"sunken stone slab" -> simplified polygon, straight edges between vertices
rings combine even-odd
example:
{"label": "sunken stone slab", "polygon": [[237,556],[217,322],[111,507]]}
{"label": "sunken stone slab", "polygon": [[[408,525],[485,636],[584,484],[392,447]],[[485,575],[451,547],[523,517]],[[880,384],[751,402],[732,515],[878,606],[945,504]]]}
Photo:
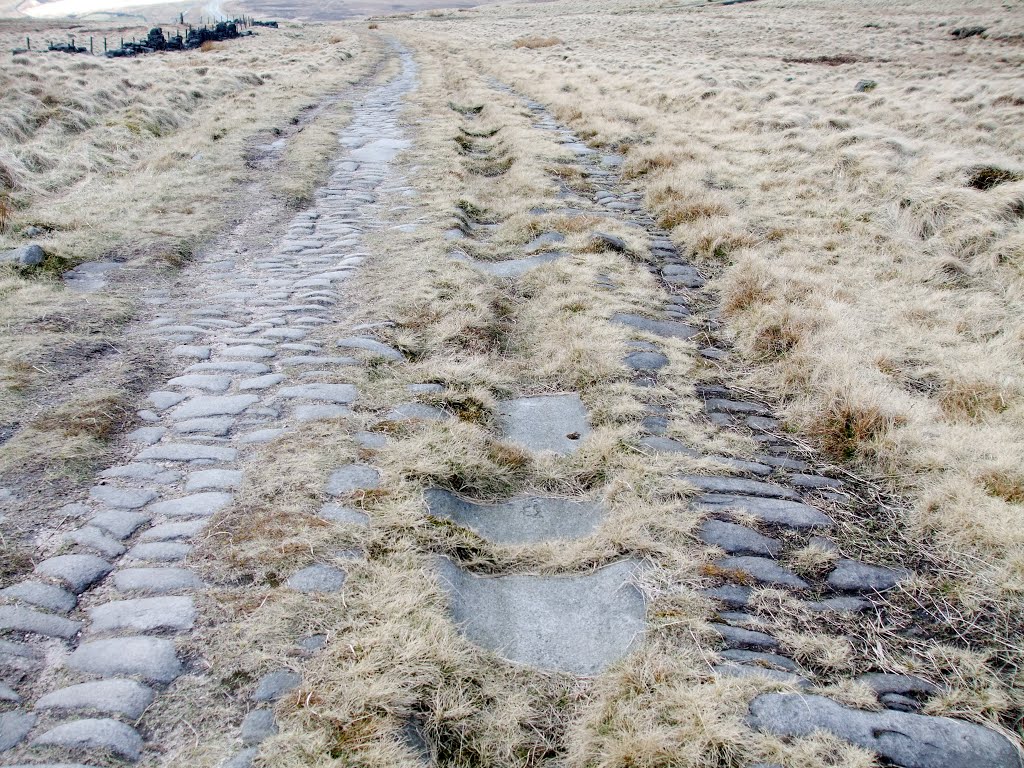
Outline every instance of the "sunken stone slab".
{"label": "sunken stone slab", "polygon": [[185,491],[190,492],[206,490],[232,490],[240,487],[243,476],[242,470],[213,469],[194,472],[188,475],[185,486]]}
{"label": "sunken stone slab", "polygon": [[194,494],[176,499],[164,501],[151,505],[150,510],[154,515],[163,515],[172,517],[195,516],[209,516],[229,505],[233,498],[231,494],[226,492],[211,491]]}
{"label": "sunken stone slab", "polygon": [[746,513],[763,523],[778,524],[797,529],[829,528],[834,524],[831,518],[813,507],[802,503],[781,499],[725,494],[704,494],[693,500],[696,504],[718,510],[734,510]]}
{"label": "sunken stone slab", "polygon": [[31,730],[36,722],[37,716],[33,714],[15,711],[0,713],[0,752],[11,749],[23,740]]}
{"label": "sunken stone slab", "polygon": [[23,581],[0,591],[0,596],[13,600],[16,600],[40,607],[52,612],[68,613],[77,605],[77,598],[70,592],[60,587],[35,581]]}
{"label": "sunken stone slab", "polygon": [[646,609],[643,594],[631,583],[642,567],[638,561],[625,560],[587,575],[546,577],[522,575],[495,577],[479,577],[465,571],[449,560],[439,559],[438,568],[441,582],[449,595],[452,618],[469,640],[515,663],[583,675],[594,675],[629,652],[636,645],[644,630]]}
{"label": "sunken stone slab", "polygon": [[547,252],[535,256],[511,260],[495,261],[488,261],[464,257],[456,257],[488,275],[501,278],[514,278],[519,277],[536,268],[568,256],[563,252]]}
{"label": "sunken stone slab", "polygon": [[745,576],[750,577],[760,583],[787,587],[799,590],[806,589],[810,586],[802,579],[792,572],[769,558],[752,556],[730,556],[715,561],[715,566],[726,571],[737,572]]}
{"label": "sunken stone slab", "polygon": [[312,383],[308,384],[284,387],[278,391],[278,395],[283,398],[296,398],[345,404],[353,402],[358,396],[358,392],[355,386],[350,384]]}
{"label": "sunken stone slab", "polygon": [[805,737],[822,730],[876,753],[889,762],[908,768],[1021,768],[1021,758],[1008,739],[996,732],[975,724],[944,717],[926,716],[888,710],[873,712],[850,709],[822,696],[772,693],[759,695],[750,704],[749,724],[755,729],[782,737]]}
{"label": "sunken stone slab", "polygon": [[136,456],[136,460],[145,461],[151,460],[158,461],[215,461],[232,462],[236,460],[237,453],[236,449],[199,444],[179,443],[163,443],[146,448]]}
{"label": "sunken stone slab", "polygon": [[633,314],[614,314],[610,320],[614,323],[623,325],[654,334],[662,337],[684,339],[688,339],[698,333],[696,329],[681,322],[656,320]]}
{"label": "sunken stone slab", "polygon": [[116,571],[113,576],[114,585],[118,591],[125,592],[136,591],[140,592],[161,593],[202,587],[202,581],[191,570],[171,567],[166,568],[129,568]]}
{"label": "sunken stone slab", "polygon": [[126,600],[112,601],[88,610],[93,623],[89,629],[93,632],[107,632],[126,629],[142,632],[157,630],[169,630],[180,631],[193,627],[196,613],[192,597],[154,597]]}
{"label": "sunken stone slab", "polygon": [[94,486],[90,491],[90,499],[110,507],[121,509],[137,509],[144,506],[158,496],[157,492],[146,489],[126,489],[105,485]]}
{"label": "sunken stone slab", "polygon": [[498,407],[498,420],[502,437],[533,452],[551,451],[557,454],[569,454],[578,449],[582,438],[590,432],[586,411],[578,393],[518,398],[500,403]]}
{"label": "sunken stone slab", "polygon": [[827,582],[830,587],[836,590],[857,592],[884,591],[892,588],[902,581],[910,579],[910,572],[903,569],[895,569],[865,564],[854,560],[842,559],[837,562],[836,567],[828,577]]}
{"label": "sunken stone slab", "polygon": [[230,395],[224,396],[204,395],[193,397],[172,412],[171,418],[178,421],[216,416],[237,415],[260,400],[256,395]]}
{"label": "sunken stone slab", "polygon": [[380,484],[380,476],[378,471],[369,465],[359,464],[350,464],[333,471],[329,477],[326,487],[326,492],[333,496],[342,496],[360,491],[377,489]]}
{"label": "sunken stone slab", "polygon": [[42,696],[35,705],[37,709],[90,710],[113,714],[120,714],[132,719],[138,719],[154,699],[155,695],[150,688],[133,680],[121,679],[111,679],[84,683],[57,690]]}
{"label": "sunken stone slab", "polygon": [[38,574],[61,580],[70,587],[75,594],[79,594],[87,588],[104,577],[112,570],[112,565],[101,558],[91,555],[62,555],[42,561],[34,570]]}
{"label": "sunken stone slab", "polygon": [[165,639],[139,636],[100,640],[81,644],[68,658],[68,666],[78,671],[107,676],[138,676],[149,681],[167,683],[177,678],[182,672],[182,667],[176,655],[173,643]]}
{"label": "sunken stone slab", "polygon": [[300,674],[289,670],[279,670],[267,674],[260,678],[250,699],[259,702],[268,702],[275,701],[288,692],[299,686],[302,679]]}
{"label": "sunken stone slab", "polygon": [[67,639],[74,637],[81,629],[82,623],[20,606],[0,606],[0,631],[10,631],[30,633],[51,637],[56,637]]}
{"label": "sunken stone slab", "polygon": [[110,511],[97,514],[89,520],[89,524],[107,532],[118,539],[124,539],[128,537],[143,524],[149,521],[150,516],[146,514],[124,511]]}
{"label": "sunken stone slab", "polygon": [[349,337],[340,339],[336,342],[336,346],[347,349],[356,349],[369,352],[375,355],[394,361],[401,361],[405,358],[397,349],[376,340],[363,337]]}
{"label": "sunken stone slab", "polygon": [[469,528],[488,540],[513,544],[539,542],[549,540],[579,539],[591,535],[604,518],[605,510],[598,502],[578,501],[569,499],[526,496],[495,504],[475,503],[440,489],[429,489],[424,493],[430,515],[449,519]]}
{"label": "sunken stone slab", "polygon": [[781,552],[782,544],[776,539],[762,535],[751,529],[741,525],[710,519],[701,523],[697,529],[698,538],[706,544],[717,546],[730,554],[746,554],[771,557],[777,557]]}
{"label": "sunken stone slab", "polygon": [[783,499],[799,502],[801,497],[790,489],[774,484],[740,478],[698,475],[680,475],[680,479],[705,492],[721,494],[742,495]]}
{"label": "sunken stone slab", "polygon": [[74,749],[102,749],[134,762],[140,758],[143,745],[143,740],[135,730],[129,726],[109,718],[101,719],[83,719],[61,724],[32,740],[33,745],[56,746]]}
{"label": "sunken stone slab", "polygon": [[339,591],[345,583],[346,573],[342,570],[321,564],[315,564],[293,574],[286,582],[289,587],[299,592],[306,593],[327,593]]}

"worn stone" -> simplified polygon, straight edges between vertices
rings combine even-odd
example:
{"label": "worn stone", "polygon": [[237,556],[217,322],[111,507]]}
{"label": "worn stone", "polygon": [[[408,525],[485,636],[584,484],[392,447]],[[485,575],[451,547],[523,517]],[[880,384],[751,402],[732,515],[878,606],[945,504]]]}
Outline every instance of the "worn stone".
{"label": "worn stone", "polygon": [[611,250],[618,252],[625,252],[627,249],[627,244],[622,238],[603,232],[593,232],[592,241],[596,247]]}
{"label": "worn stone", "polygon": [[191,492],[207,490],[215,490],[224,491],[237,489],[241,484],[243,477],[242,470],[212,469],[193,472],[188,475],[184,488],[185,492]]}
{"label": "worn stone", "polygon": [[369,517],[364,512],[345,506],[334,504],[325,504],[320,511],[320,516],[325,519],[335,523],[359,525],[366,526],[369,522]]}
{"label": "worn stone", "polygon": [[738,572],[750,577],[760,583],[786,587],[799,590],[810,588],[807,583],[791,571],[768,558],[750,556],[723,557],[714,562],[717,567],[726,571]]}
{"label": "worn stone", "polygon": [[37,718],[35,714],[16,711],[0,712],[0,753],[9,750],[22,742],[34,726]]}
{"label": "worn stone", "polygon": [[258,744],[278,733],[278,727],[272,710],[266,709],[257,709],[247,714],[243,721],[241,728],[241,736],[243,744],[248,746]]}
{"label": "worn stone", "polygon": [[269,428],[253,431],[242,435],[238,438],[240,443],[247,444],[257,444],[271,442],[286,432],[285,428]]}
{"label": "worn stone", "polygon": [[199,395],[191,397],[188,401],[178,407],[172,412],[171,417],[178,421],[215,416],[238,415],[260,400],[256,395],[241,395]]}
{"label": "worn stone", "polygon": [[114,558],[124,553],[125,547],[118,541],[108,536],[101,530],[92,526],[87,526],[70,532],[64,535],[64,539],[96,552],[105,557]]}
{"label": "worn stone", "polygon": [[404,356],[396,349],[388,345],[373,339],[362,337],[347,337],[337,341],[336,346],[346,349],[355,349],[365,351],[377,356],[385,358],[394,361],[400,361],[404,360]]}
{"label": "worn stone", "polygon": [[726,659],[739,663],[772,667],[785,671],[795,673],[799,671],[798,665],[789,658],[775,654],[738,649],[728,649],[719,651],[719,655]]}
{"label": "worn stone", "polygon": [[840,596],[838,597],[830,598],[820,601],[806,603],[806,607],[813,612],[824,613],[828,612],[845,613],[856,613],[868,609],[871,605],[868,601],[861,598],[846,596]]}
{"label": "worn stone", "polygon": [[260,678],[250,699],[257,702],[268,702],[275,701],[288,692],[294,689],[300,685],[302,678],[299,673],[288,670],[278,670],[267,674]]}
{"label": "worn stone", "polygon": [[230,417],[204,417],[206,418],[189,419],[178,421],[173,424],[174,431],[179,434],[200,434],[218,436],[223,436],[228,434],[234,424],[234,418]]}
{"label": "worn stone", "polygon": [[182,672],[182,667],[176,655],[173,643],[167,639],[140,636],[106,639],[83,643],[68,658],[68,666],[78,671],[109,677],[120,676],[137,676],[153,682],[168,683],[177,678]]}
{"label": "worn stone", "polygon": [[221,393],[227,390],[231,384],[231,378],[225,375],[205,374],[189,374],[173,378],[168,381],[168,385],[177,387],[197,389],[213,393]]}
{"label": "worn stone", "polygon": [[864,683],[870,687],[879,695],[892,693],[899,694],[912,694],[935,695],[940,692],[939,687],[932,683],[919,677],[905,674],[883,673],[865,673],[856,678],[858,682]]}
{"label": "worn stone", "polygon": [[919,715],[893,711],[867,712],[845,707],[822,696],[772,693],[759,695],[750,704],[749,725],[755,729],[782,737],[806,737],[817,731],[825,731],[877,754],[885,760],[907,768],[1020,768],[1022,763],[1018,752],[1007,738],[996,732],[975,724],[950,718]]}
{"label": "worn stone", "polygon": [[101,719],[81,719],[56,726],[33,740],[34,745],[63,747],[71,749],[102,749],[132,761],[139,760],[142,751],[143,740],[135,730],[129,726],[109,718]]}
{"label": "worn stone", "polygon": [[833,524],[831,518],[813,507],[803,503],[781,499],[708,493],[694,498],[694,504],[716,510],[732,510],[748,514],[763,523],[778,524],[797,529],[830,528]]}
{"label": "worn stone", "polygon": [[696,458],[700,456],[699,452],[674,439],[657,436],[648,436],[641,439],[638,443],[644,448],[661,453],[674,453]]}
{"label": "worn stone", "polygon": [[11,686],[3,682],[0,682],[0,701],[4,702],[8,702],[16,704],[21,702],[21,697]]}
{"label": "worn stone", "polygon": [[216,491],[207,491],[156,503],[148,507],[151,514],[172,517],[198,516],[209,517],[232,503],[233,497],[231,493]]}
{"label": "worn stone", "polygon": [[61,580],[76,594],[81,594],[84,590],[104,577],[113,569],[110,563],[96,556],[80,554],[81,555],[61,555],[43,561],[36,566],[35,572],[41,575]]}
{"label": "worn stone", "polygon": [[287,585],[294,590],[305,593],[326,593],[339,591],[344,584],[347,577],[345,571],[322,564],[315,564],[293,574],[287,581]]}
{"label": "worn stone", "polygon": [[81,629],[82,623],[20,606],[0,606],[0,631],[9,631],[22,632],[66,639],[74,637]]}
{"label": "worn stone", "polygon": [[261,390],[276,386],[288,378],[282,374],[268,374],[266,375],[244,379],[239,383],[238,387],[240,391],[255,390]]}
{"label": "worn stone", "polygon": [[665,355],[659,352],[647,351],[637,351],[629,354],[625,357],[623,361],[628,367],[638,371],[656,371],[668,365],[669,360]]}
{"label": "worn stone", "polygon": [[278,395],[283,398],[296,398],[346,404],[351,403],[357,399],[358,391],[354,385],[350,384],[312,383],[302,385],[283,387],[278,391]]}
{"label": "worn stone", "polygon": [[128,629],[140,632],[147,632],[155,630],[167,630],[180,631],[193,627],[196,613],[192,598],[183,596],[166,596],[113,601],[89,609],[92,632],[104,632]]}
{"label": "worn stone", "polygon": [[133,680],[121,679],[111,679],[88,682],[71,686],[54,691],[43,696],[36,702],[36,709],[88,710],[112,714],[119,714],[133,720],[138,719],[155,698],[154,692],[148,687]]}
{"label": "worn stone", "polygon": [[189,570],[171,567],[165,568],[127,568],[116,571],[113,576],[114,585],[120,592],[133,592],[164,593],[173,591],[197,589],[203,586],[198,576]]}
{"label": "worn stone", "polygon": [[157,391],[149,394],[148,399],[157,411],[163,411],[183,401],[187,396],[180,393],[167,391]]}
{"label": "worn stone", "polygon": [[557,454],[568,454],[578,449],[582,439],[591,432],[586,411],[578,393],[520,398],[499,403],[497,416],[500,430],[503,438],[534,452],[552,451]]}
{"label": "worn stone", "polygon": [[776,539],[762,535],[747,527],[731,523],[710,519],[702,522],[697,529],[697,536],[704,543],[720,547],[729,554],[748,554],[776,558],[782,550],[782,544]]}
{"label": "worn stone", "polygon": [[139,541],[166,541],[180,539],[189,539],[201,533],[208,523],[207,519],[199,519],[180,522],[163,523],[156,525],[141,534]]}
{"label": "worn stone", "polygon": [[904,569],[895,569],[865,564],[857,561],[846,559],[842,559],[837,562],[835,569],[829,574],[827,582],[830,587],[837,590],[858,592],[885,591],[910,578],[910,572]]}
{"label": "worn stone", "polygon": [[351,417],[354,414],[347,407],[336,404],[305,404],[294,408],[293,415],[296,421],[301,422],[305,422],[326,420]]}
{"label": "worn stone", "polygon": [[741,478],[698,475],[687,474],[678,478],[704,492],[720,494],[739,495],[747,495],[768,498],[786,499],[793,501],[800,501],[800,496],[790,489],[769,483]]}
{"label": "worn stone", "polygon": [[229,346],[222,350],[220,354],[226,357],[232,358],[253,359],[264,359],[273,357],[277,354],[272,350],[255,344],[241,344],[243,345]]}
{"label": "worn stone", "polygon": [[459,260],[471,265],[478,270],[494,277],[503,278],[517,278],[538,267],[565,258],[568,254],[561,251],[554,251],[539,254],[525,258],[494,261],[471,258],[467,256],[455,257]]}
{"label": "worn stone", "polygon": [[17,248],[0,253],[0,264],[11,264],[20,267],[33,267],[41,265],[45,260],[46,254],[42,247],[37,244],[29,244]]}
{"label": "worn stone", "polygon": [[449,595],[453,620],[470,640],[515,663],[585,675],[596,674],[634,648],[644,632],[646,607],[643,596],[632,582],[642,566],[637,561],[625,560],[586,575],[548,577],[521,575],[494,577],[480,577],[466,572],[446,558],[437,563],[441,581]]}
{"label": "worn stone", "polygon": [[444,421],[452,418],[451,414],[439,408],[421,403],[412,402],[400,404],[384,415],[384,421]]}
{"label": "worn stone", "polygon": [[739,664],[721,664],[712,666],[715,674],[722,677],[734,677],[739,678],[758,677],[778,683],[803,688],[810,687],[810,681],[796,674],[758,666],[750,666]]}
{"label": "worn stone", "polygon": [[167,430],[162,427],[141,427],[130,432],[125,436],[131,441],[145,445],[153,445],[161,440]]}
{"label": "worn stone", "polygon": [[130,536],[142,525],[149,521],[151,515],[143,513],[124,511],[111,511],[100,513],[90,518],[89,524],[106,531],[118,539],[124,539]]}
{"label": "worn stone", "polygon": [[122,509],[138,509],[159,496],[157,492],[147,489],[125,489],[114,486],[100,485],[92,488],[90,492],[90,498],[107,506]]}
{"label": "worn stone", "polygon": [[333,471],[327,480],[326,492],[333,496],[341,496],[378,488],[380,484],[380,475],[378,471],[370,466],[362,464],[350,464]]}
{"label": "worn stone", "polygon": [[242,361],[216,361],[210,362],[197,363],[187,367],[185,373],[197,373],[218,372],[244,374],[252,376],[269,373],[271,369],[268,365],[262,363]]}
{"label": "worn stone", "polygon": [[612,315],[611,322],[667,338],[689,339],[698,333],[698,330],[682,322],[657,320],[633,314],[624,313]]}
{"label": "worn stone", "polygon": [[137,459],[143,461],[200,461],[233,462],[238,458],[236,449],[201,444],[179,443],[163,443],[145,449],[137,455]]}
{"label": "worn stone", "polygon": [[165,469],[159,465],[142,462],[134,462],[124,465],[110,468],[101,472],[99,476],[105,478],[128,478],[136,480],[143,480],[156,484],[169,484],[177,482],[182,475],[176,470]]}
{"label": "worn stone", "polygon": [[701,593],[707,597],[721,602],[732,607],[744,607],[748,605],[753,591],[750,587],[730,584],[726,584],[718,587],[701,590]]}
{"label": "worn stone", "polygon": [[193,345],[178,345],[171,350],[171,355],[175,357],[181,357],[201,360],[205,360],[209,359],[211,351],[209,347]]}
{"label": "worn stone", "polygon": [[35,581],[22,581],[0,591],[0,596],[10,600],[18,600],[54,612],[67,614],[77,605],[77,598],[70,592],[60,587]]}
{"label": "worn stone", "polygon": [[486,539],[497,542],[513,544],[584,538],[595,531],[605,516],[605,510],[600,503],[584,500],[524,496],[493,504],[473,502],[440,489],[427,489],[425,496],[429,513],[434,516],[450,519],[473,530]]}
{"label": "worn stone", "polygon": [[742,647],[775,651],[780,649],[781,645],[777,639],[765,633],[712,622],[709,626],[723,638],[727,645],[734,647]]}

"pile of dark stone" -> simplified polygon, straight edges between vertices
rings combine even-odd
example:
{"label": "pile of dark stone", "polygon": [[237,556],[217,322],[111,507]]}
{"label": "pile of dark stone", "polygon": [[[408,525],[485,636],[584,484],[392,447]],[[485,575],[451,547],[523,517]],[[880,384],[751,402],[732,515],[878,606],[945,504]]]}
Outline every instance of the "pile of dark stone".
{"label": "pile of dark stone", "polygon": [[278,28],[278,21],[258,21],[254,20],[250,22],[252,26],[265,27],[274,28]]}
{"label": "pile of dark stone", "polygon": [[195,27],[189,28],[184,36],[178,34],[166,36],[161,28],[152,28],[146,38],[137,42],[123,43],[121,47],[107,52],[105,56],[112,58],[133,56],[161,51],[189,50],[198,48],[207,42],[217,42],[252,35],[250,31],[240,32],[237,21],[224,21],[211,26]]}
{"label": "pile of dark stone", "polygon": [[69,43],[50,43],[48,46],[48,50],[52,52],[60,52],[74,54],[82,54],[89,53],[89,49],[81,46],[76,46],[72,39]]}

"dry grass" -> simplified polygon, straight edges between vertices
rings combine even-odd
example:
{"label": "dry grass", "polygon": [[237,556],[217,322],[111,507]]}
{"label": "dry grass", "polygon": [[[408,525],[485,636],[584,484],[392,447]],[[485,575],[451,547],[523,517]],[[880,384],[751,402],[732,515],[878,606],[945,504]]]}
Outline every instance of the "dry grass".
{"label": "dry grass", "polygon": [[563,42],[560,38],[554,37],[531,36],[517,39],[513,42],[513,47],[519,49],[519,48],[534,49],[550,47],[559,45]]}

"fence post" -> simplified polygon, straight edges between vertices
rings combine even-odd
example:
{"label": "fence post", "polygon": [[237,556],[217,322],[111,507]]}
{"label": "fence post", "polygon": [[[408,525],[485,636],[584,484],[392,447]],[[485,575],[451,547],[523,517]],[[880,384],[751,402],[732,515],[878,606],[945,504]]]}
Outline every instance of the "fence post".
{"label": "fence post", "polygon": [[106,53],[108,49],[107,44],[107,39],[105,36],[103,40],[104,48],[104,53]]}
{"label": "fence post", "polygon": [[89,46],[91,56],[94,53],[93,48],[93,37],[89,37]]}
{"label": "fence post", "polygon": [[26,37],[27,50],[31,51],[31,43],[30,38],[31,37],[27,36]]}

